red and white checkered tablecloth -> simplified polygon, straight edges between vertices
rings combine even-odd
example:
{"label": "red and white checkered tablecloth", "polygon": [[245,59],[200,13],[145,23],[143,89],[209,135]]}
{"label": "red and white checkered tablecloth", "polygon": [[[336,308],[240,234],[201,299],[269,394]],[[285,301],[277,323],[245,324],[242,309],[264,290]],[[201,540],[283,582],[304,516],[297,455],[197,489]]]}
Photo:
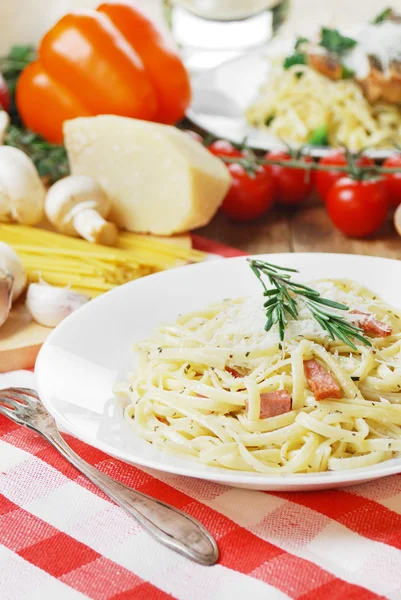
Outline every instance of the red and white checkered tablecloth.
{"label": "red and white checkered tablecloth", "polygon": [[[110,457],[72,438],[68,438],[69,444],[89,463],[127,485],[170,503],[199,519],[217,539],[221,555],[218,564],[212,567],[199,566],[158,544],[129,517],[76,471],[37,435],[0,417],[0,600],[76,600],[84,598],[99,600],[119,600],[132,599],[159,600],[170,597],[186,600],[243,600],[282,600],[289,598],[300,600],[368,600],[374,598],[401,599],[401,476],[394,476],[371,483],[334,491],[301,493],[268,493],[230,488],[212,483],[135,468]],[[0,377],[0,388],[9,384],[33,385],[33,373],[20,372]],[[237,253],[196,239],[197,246],[208,251],[232,256]]]}

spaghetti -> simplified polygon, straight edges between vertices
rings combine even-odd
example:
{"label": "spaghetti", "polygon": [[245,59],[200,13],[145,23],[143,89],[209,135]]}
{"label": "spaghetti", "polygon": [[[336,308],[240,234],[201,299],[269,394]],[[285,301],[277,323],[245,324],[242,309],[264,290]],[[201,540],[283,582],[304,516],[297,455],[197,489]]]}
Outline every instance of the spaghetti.
{"label": "spaghetti", "polygon": [[401,109],[396,105],[382,103],[370,104],[357,82],[353,80],[332,81],[312,68],[305,65],[295,65],[286,70],[281,63],[274,65],[267,81],[260,91],[258,99],[250,106],[246,113],[248,123],[283,141],[297,145],[308,144],[315,132],[323,127],[327,130],[328,144],[332,146],[345,146],[354,152],[369,148],[389,148],[401,143]]}
{"label": "spaghetti", "polygon": [[160,326],[149,339],[136,344],[138,358],[136,372],[131,381],[117,384],[115,392],[129,397],[130,401],[125,411],[126,419],[136,433],[162,450],[218,467],[263,473],[308,473],[364,467],[398,456],[401,450],[401,313],[386,304],[367,289],[350,280],[324,280],[313,286],[326,297],[350,306],[347,318],[370,332],[371,348],[357,342],[355,350],[338,340],[332,340],[300,302],[298,320],[289,320],[284,341],[280,343],[276,325],[269,332],[264,331],[265,311],[262,297],[229,299],[197,312],[178,317],[176,323]]}

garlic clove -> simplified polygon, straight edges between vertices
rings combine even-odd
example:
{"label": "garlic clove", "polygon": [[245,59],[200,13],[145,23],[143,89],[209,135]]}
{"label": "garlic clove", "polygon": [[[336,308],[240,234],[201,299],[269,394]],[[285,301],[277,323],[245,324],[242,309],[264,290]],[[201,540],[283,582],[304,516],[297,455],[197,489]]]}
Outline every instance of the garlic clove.
{"label": "garlic clove", "polygon": [[11,309],[12,301],[12,292],[13,288],[14,278],[12,274],[0,268],[0,327],[5,323],[9,315]]}
{"label": "garlic clove", "polygon": [[28,288],[26,304],[28,310],[35,321],[40,324],[47,327],[55,327],[71,314],[89,301],[91,297],[74,292],[67,288],[60,288],[44,283],[31,283]]}
{"label": "garlic clove", "polygon": [[16,252],[7,244],[0,241],[0,276],[2,271],[12,274],[13,278],[12,301],[15,301],[22,293],[25,288],[27,280],[26,274],[23,266]]}

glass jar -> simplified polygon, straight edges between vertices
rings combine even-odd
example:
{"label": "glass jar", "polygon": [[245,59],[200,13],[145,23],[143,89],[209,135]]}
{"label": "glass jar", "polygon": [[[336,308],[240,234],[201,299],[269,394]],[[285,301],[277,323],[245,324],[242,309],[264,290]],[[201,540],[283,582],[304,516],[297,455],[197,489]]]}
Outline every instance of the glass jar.
{"label": "glass jar", "polygon": [[216,66],[222,62],[245,52],[252,51],[261,47],[268,43],[274,35],[287,16],[290,0],[163,0],[166,18],[176,42],[181,49],[184,60],[191,71],[199,71]]}

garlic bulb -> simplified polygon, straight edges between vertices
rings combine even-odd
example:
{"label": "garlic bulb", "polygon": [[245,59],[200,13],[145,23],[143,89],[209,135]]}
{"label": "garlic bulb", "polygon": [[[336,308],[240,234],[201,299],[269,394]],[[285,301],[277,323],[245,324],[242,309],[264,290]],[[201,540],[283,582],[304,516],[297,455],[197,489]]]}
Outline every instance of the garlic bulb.
{"label": "garlic bulb", "polygon": [[1,270],[12,275],[14,280],[12,290],[12,301],[15,301],[20,296],[26,285],[26,275],[21,262],[18,256],[10,246],[3,242],[0,242],[0,270]]}
{"label": "garlic bulb", "polygon": [[0,269],[0,327],[4,324],[8,317],[11,308],[12,300],[12,290],[14,281],[14,277],[8,272],[4,270]]}
{"label": "garlic bulb", "polygon": [[35,321],[40,324],[47,327],[55,327],[68,316],[90,300],[89,296],[83,295],[72,291],[67,288],[58,288],[42,282],[43,283],[33,283],[29,285],[26,301],[26,305],[28,310]]}

